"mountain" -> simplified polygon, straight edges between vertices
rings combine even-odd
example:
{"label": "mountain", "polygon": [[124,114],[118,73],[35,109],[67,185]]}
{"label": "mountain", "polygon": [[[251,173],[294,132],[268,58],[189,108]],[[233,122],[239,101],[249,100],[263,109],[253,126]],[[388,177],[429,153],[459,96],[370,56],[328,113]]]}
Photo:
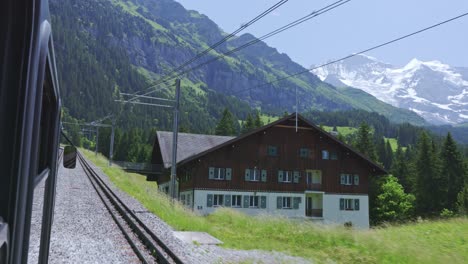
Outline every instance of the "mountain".
{"label": "mountain", "polygon": [[[120,126],[127,128],[137,127],[166,129],[170,127],[172,111],[137,105],[120,105],[114,101],[121,98],[120,92],[132,93],[143,90],[151,91],[148,85],[227,35],[216,24],[206,16],[195,11],[187,10],[174,0],[51,0],[51,10],[59,78],[66,115],[88,121],[100,118],[110,113],[119,114]],[[379,101],[374,97],[360,91],[337,88],[322,81],[313,74],[305,74],[269,85],[259,86],[271,81],[305,69],[267,44],[260,42],[250,47],[199,68],[181,77],[182,98],[180,115],[182,128],[191,132],[207,133],[211,132],[224,107],[228,108],[241,120],[254,108],[259,108],[265,113],[278,115],[286,111],[293,111],[295,103],[295,91],[298,91],[300,111],[318,110],[329,111],[360,109],[378,112],[388,117],[394,122],[410,122],[416,124],[424,124],[424,120],[410,111],[400,109]],[[202,60],[189,66],[191,67],[204,62],[254,39],[251,34],[243,34],[232,39],[211,51]],[[173,80],[167,84],[154,87],[152,95],[163,97],[173,96]]]}
{"label": "mountain", "polygon": [[439,61],[422,61],[415,59],[411,60],[407,65],[400,67],[381,62],[374,58],[362,55],[358,55],[340,63],[334,64],[313,71],[320,79],[340,87],[352,87],[360,89],[394,106],[411,110],[417,113],[433,124],[455,124],[468,122],[468,68],[458,67],[452,67]]}

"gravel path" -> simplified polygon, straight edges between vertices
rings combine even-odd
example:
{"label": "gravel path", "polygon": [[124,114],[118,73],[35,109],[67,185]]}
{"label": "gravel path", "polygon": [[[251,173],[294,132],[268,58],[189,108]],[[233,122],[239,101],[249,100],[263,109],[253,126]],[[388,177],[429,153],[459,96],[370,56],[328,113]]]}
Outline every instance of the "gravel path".
{"label": "gravel path", "polygon": [[[54,220],[52,228],[49,263],[140,263],[98,196],[93,188],[79,163],[77,163],[77,168],[70,170],[60,167],[58,178]],[[41,198],[34,199],[31,238],[40,236],[40,220],[37,216],[42,214],[39,210],[42,206]],[[39,248],[39,239],[31,239],[28,263],[37,263],[37,256]]]}

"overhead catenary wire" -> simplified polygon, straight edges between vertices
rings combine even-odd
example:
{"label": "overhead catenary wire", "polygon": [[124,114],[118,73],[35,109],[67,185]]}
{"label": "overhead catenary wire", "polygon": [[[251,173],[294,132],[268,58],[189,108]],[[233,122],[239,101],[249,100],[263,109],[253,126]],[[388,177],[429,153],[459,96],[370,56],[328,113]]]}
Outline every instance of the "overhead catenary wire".
{"label": "overhead catenary wire", "polygon": [[165,82],[179,77],[183,75],[191,72],[208,64],[230,55],[248,47],[266,39],[276,35],[291,28],[299,25],[305,22],[314,18],[330,11],[352,0],[339,0],[318,10],[314,11],[307,15],[288,24],[266,34],[260,37],[250,41],[234,49],[228,51],[219,55],[218,56],[207,61],[182,72],[177,75],[170,78],[159,83],[155,83],[155,86]]}
{"label": "overhead catenary wire", "polygon": [[259,88],[291,78],[302,74],[310,72],[314,70],[351,58],[356,56],[391,44],[402,40],[429,30],[448,23],[466,16],[468,15],[468,12],[462,14],[452,18],[443,21],[427,27],[405,35],[391,40],[371,47],[360,51],[335,60],[330,61],[321,65],[312,67],[308,69],[291,74],[284,77],[279,78],[275,80],[261,84],[257,86],[237,91],[229,95],[234,95],[251,90],[252,89]]}
{"label": "overhead catenary wire", "polygon": [[[246,23],[242,24],[238,29],[231,33],[226,36],[219,41],[205,49],[194,57],[181,64],[181,65],[174,69],[164,76],[160,78],[163,79],[182,69],[196,60],[202,57],[212,50],[219,46],[236,35],[237,34],[253,24],[261,19],[278,8],[290,0],[281,0],[251,20]],[[152,84],[147,88],[141,91],[145,91],[152,88],[158,84]],[[130,99],[132,101],[138,98],[138,92],[134,94],[137,97]],[[143,94],[146,95],[148,94]]]}

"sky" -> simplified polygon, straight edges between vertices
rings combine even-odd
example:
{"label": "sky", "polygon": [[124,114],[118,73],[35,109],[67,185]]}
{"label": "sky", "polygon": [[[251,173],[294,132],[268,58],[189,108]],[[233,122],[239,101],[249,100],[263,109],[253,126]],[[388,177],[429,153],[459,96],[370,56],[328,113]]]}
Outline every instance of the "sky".
{"label": "sky", "polygon": [[[352,0],[344,5],[266,40],[267,44],[286,54],[304,67],[308,67],[345,56],[410,33],[437,23],[468,12],[468,0]],[[459,19],[426,32],[366,54],[375,57],[381,61],[400,66],[406,65],[413,57],[423,61],[432,60],[438,60],[451,65],[468,67],[468,16]],[[187,9],[195,10],[206,15],[219,25],[221,29],[228,33],[232,32],[279,1],[280,0],[176,0]],[[337,0],[290,0],[268,15],[246,29],[241,33],[250,33],[258,37],[332,3]]]}

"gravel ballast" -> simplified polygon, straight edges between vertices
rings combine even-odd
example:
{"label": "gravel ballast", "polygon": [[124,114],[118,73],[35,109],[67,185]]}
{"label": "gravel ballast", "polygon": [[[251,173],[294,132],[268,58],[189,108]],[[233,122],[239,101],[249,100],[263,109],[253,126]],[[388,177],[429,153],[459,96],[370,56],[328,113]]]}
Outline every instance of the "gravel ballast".
{"label": "gravel ballast", "polygon": [[[54,220],[52,228],[49,263],[141,263],[138,259],[95,191],[78,161],[77,167],[71,171],[60,166],[58,178]],[[214,245],[198,245],[182,241],[174,235],[174,230],[157,216],[149,212],[135,199],[114,186],[103,172],[91,162],[91,166],[108,185],[167,246],[185,263],[244,263],[311,263],[310,261],[302,258],[289,256],[283,253],[258,250],[235,250],[222,248]],[[37,263],[39,248],[39,239],[42,210],[43,187],[38,186],[37,193],[34,198],[33,213],[29,254],[29,263]]]}
{"label": "gravel ballast", "polygon": [[[80,164],[77,162],[76,168],[71,170],[60,167],[58,174],[56,196],[49,257],[49,263],[141,263],[138,259],[113,220],[104,205],[91,185]],[[39,244],[39,239],[30,239],[29,263],[37,263]],[[33,214],[31,233],[31,238],[37,237],[40,232],[40,213]],[[32,212],[39,212],[42,208],[41,198],[35,199]]]}
{"label": "gravel ballast", "polygon": [[92,163],[90,163],[91,167],[98,173],[101,178],[126,204],[130,208],[135,212],[138,212],[137,216],[183,261],[186,263],[239,263],[239,262],[254,263],[313,263],[311,261],[298,257],[289,256],[283,253],[258,250],[237,250],[227,249],[212,245],[196,245],[192,243],[183,242],[174,235],[174,229],[158,217],[150,212],[138,201],[114,186],[114,185],[102,171]]}

